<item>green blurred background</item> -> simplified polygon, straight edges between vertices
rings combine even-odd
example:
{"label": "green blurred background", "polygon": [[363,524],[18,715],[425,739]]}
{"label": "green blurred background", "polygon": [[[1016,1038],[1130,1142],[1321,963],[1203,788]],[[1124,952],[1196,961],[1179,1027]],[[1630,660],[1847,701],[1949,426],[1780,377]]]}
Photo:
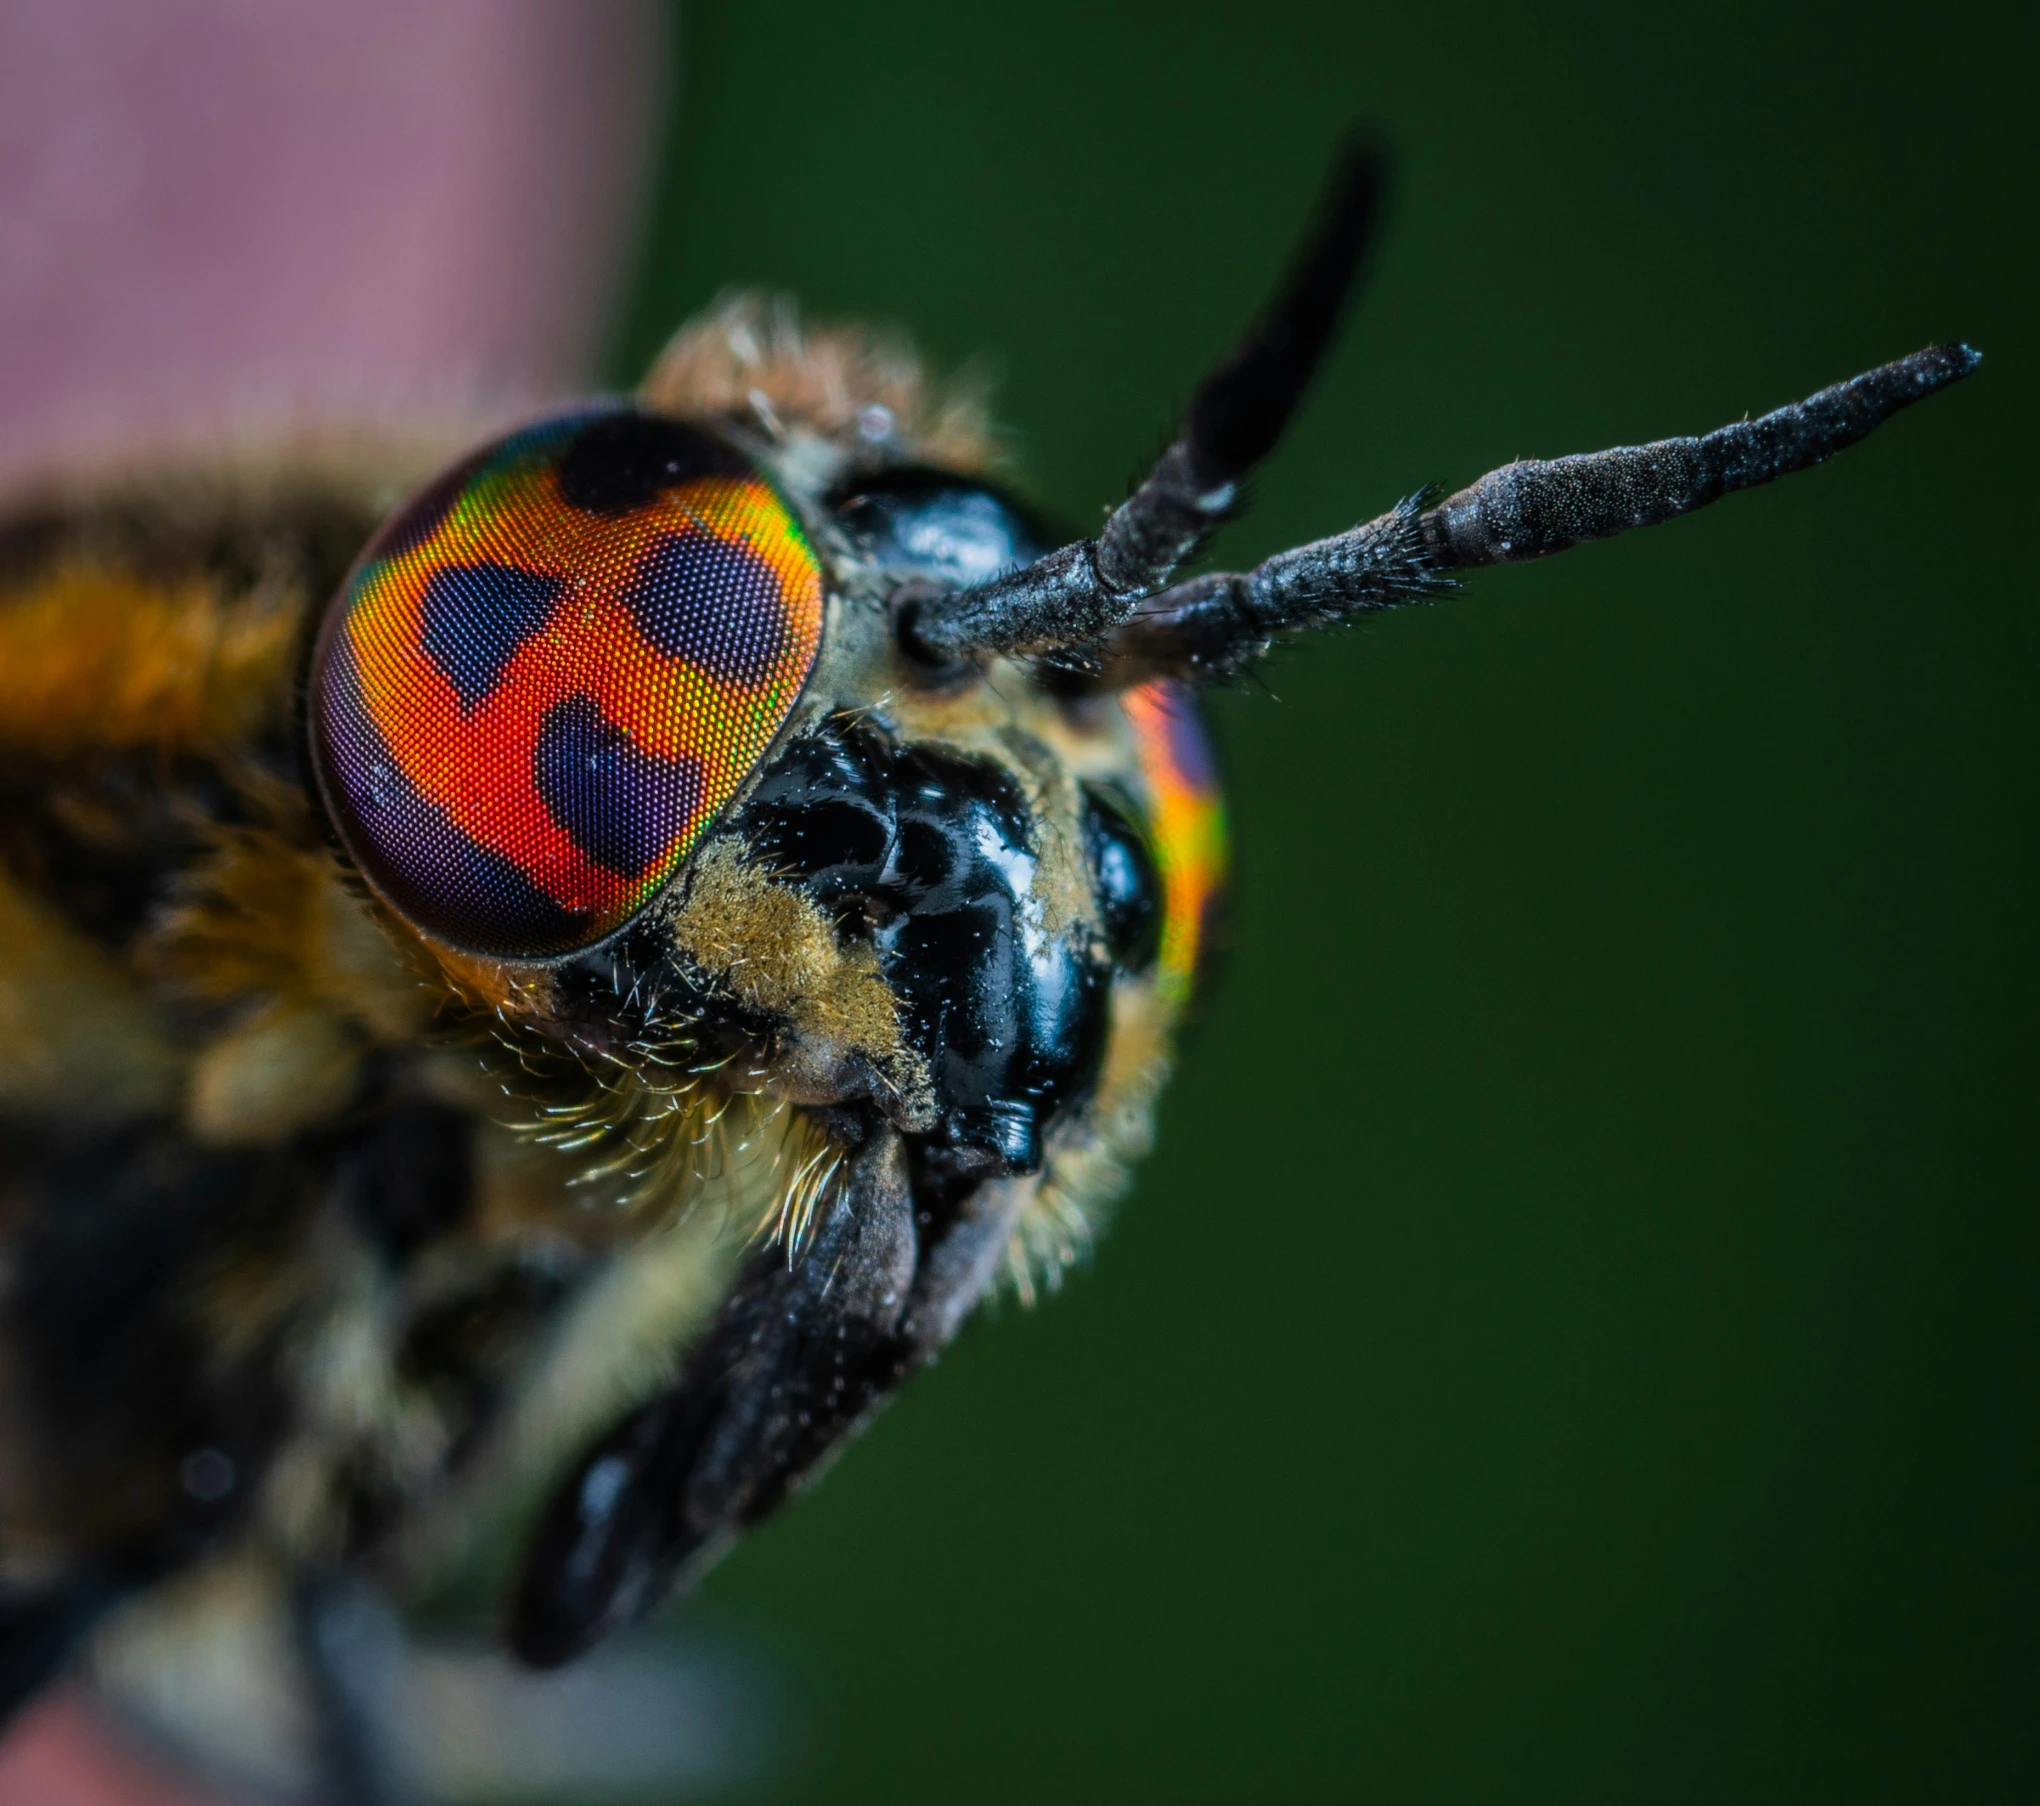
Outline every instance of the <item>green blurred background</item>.
{"label": "green blurred background", "polygon": [[781,1795],[811,1800],[1185,1800],[1332,1791],[1399,1801],[2040,1799],[2040,1349],[2035,1177],[2034,732],[2034,36],[2008,12],[1799,4],[1501,6],[705,4],[687,10],[662,179],[613,374],[634,373],[674,322],[734,281],[788,287],[814,311],[904,324],[942,361],[989,353],[1028,487],[1079,522],[1114,500],[1270,283],[1346,122],[1384,121],[1400,154],[1395,212],[1362,312],[1222,556],[1235,563],[1350,524],[1427,479],[1458,484],[1496,463],[1719,425],[1943,336],[1986,347],[1984,372],[1827,468],[1673,526],[1479,581],[1465,597],[1313,641],[1214,706],[1238,844],[1235,948],[1164,1110],[1160,1146],[1094,1265],[1047,1308],[978,1322],[818,1489],[715,1573],[692,1613],[779,1652],[811,1722]]}

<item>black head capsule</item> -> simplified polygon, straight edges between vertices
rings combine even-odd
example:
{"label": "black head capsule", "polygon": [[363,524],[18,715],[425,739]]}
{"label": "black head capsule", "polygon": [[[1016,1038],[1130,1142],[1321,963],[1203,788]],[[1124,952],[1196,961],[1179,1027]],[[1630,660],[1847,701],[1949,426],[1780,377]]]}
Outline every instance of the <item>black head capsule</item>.
{"label": "black head capsule", "polygon": [[731,824],[759,859],[796,882],[849,931],[868,934],[911,1046],[925,1063],[937,1103],[936,1126],[912,1145],[922,1173],[944,1186],[1037,1170],[1045,1127],[1096,1070],[1106,1034],[1107,961],[1087,939],[1042,936],[1027,927],[1038,863],[1035,822],[1010,774],[936,747],[900,745],[870,727],[839,723],[793,744],[765,773]]}

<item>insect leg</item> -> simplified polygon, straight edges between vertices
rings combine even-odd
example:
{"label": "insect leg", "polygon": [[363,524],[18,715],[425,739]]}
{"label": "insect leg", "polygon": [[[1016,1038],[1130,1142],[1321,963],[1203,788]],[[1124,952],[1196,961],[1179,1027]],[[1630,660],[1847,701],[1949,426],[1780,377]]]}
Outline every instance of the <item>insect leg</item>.
{"label": "insect leg", "polygon": [[1072,543],[1020,570],[968,589],[920,600],[900,628],[908,647],[936,664],[996,652],[1033,652],[1093,642],[1161,587],[1216,526],[1236,511],[1240,483],[1278,442],[1330,343],[1378,219],[1386,172],[1385,157],[1370,140],[1355,137],[1336,163],[1318,221],[1276,295],[1227,360],[1205,379],[1192,401],[1182,430],[1127,501],[1109,517],[1098,539]]}
{"label": "insect leg", "polygon": [[1896,412],[1972,372],[1981,356],[1965,345],[1939,345],[1871,370],[1757,419],[1733,423],[1708,434],[1543,461],[1520,461],[1495,470],[1427,510],[1415,498],[1348,532],[1276,555],[1248,574],[1215,573],[1166,591],[1121,627],[1108,643],[1104,681],[1114,688],[1160,676],[1220,677],[1258,655],[1281,632],[1421,600],[1453,587],[1448,572],[1540,557],[1695,510],[1729,494],[1806,468],[1859,441]]}

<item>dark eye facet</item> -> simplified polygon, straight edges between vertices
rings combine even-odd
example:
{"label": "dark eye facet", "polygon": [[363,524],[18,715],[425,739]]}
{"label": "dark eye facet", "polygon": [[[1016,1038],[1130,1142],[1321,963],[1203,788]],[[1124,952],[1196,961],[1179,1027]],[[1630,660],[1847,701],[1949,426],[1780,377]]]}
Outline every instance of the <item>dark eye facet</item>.
{"label": "dark eye facet", "polygon": [[1086,789],[1084,827],[1086,848],[1107,945],[1117,966],[1131,973],[1145,972],[1152,964],[1158,951],[1162,924],[1162,891],[1145,839],[1120,807],[1102,793]]}
{"label": "dark eye facet", "polygon": [[312,754],[324,799],[343,843],[383,898],[425,933],[465,950],[507,958],[553,958],[588,946],[624,925],[669,880],[778,735],[817,657],[823,609],[819,567],[798,522],[761,474],[733,448],[686,424],[613,408],[546,419],[485,449],[430,486],[379,531],[330,609],[314,654],[308,699]]}

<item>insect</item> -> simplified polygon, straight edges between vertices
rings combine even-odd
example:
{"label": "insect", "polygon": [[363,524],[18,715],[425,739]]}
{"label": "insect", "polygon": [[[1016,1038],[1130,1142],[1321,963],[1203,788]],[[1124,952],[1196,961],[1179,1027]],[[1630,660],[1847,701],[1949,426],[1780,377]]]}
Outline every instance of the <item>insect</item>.
{"label": "insect", "polygon": [[7,1246],[0,1348],[0,1697],[29,1698],[108,1611],[137,1596],[203,1601],[209,1576],[262,1574],[295,1615],[343,1791],[387,1797],[340,1622],[358,1576],[402,1597],[497,1499],[539,1492],[503,1634],[525,1662],[558,1665],[650,1611],[807,1481],[1002,1281],[1030,1297],[1090,1241],[1140,1154],[1223,893],[1224,821],[1194,700],[1297,632],[1444,595],[1464,570],[1558,553],[1815,464],[1977,365],[1967,346],[1936,346],[1706,436],[1509,466],[1242,571],[1180,577],[1278,440],[1331,340],[1380,209],[1382,159],[1356,144],[1268,308],[1195,394],[1179,434],[1093,539],[1060,535],[990,476],[982,425],[898,352],[740,299],[678,334],[636,396],[554,414],[455,459],[413,441],[307,451],[262,466],[150,473],[18,498],[0,523],[0,1231]]}

